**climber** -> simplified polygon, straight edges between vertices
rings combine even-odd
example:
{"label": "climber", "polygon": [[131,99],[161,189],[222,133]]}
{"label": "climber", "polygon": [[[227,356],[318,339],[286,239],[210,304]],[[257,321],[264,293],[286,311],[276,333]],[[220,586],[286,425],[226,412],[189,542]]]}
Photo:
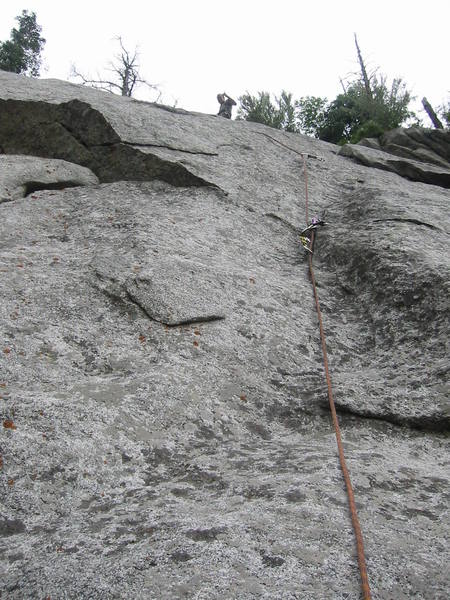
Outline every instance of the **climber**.
{"label": "climber", "polygon": [[301,231],[300,236],[300,240],[303,248],[312,254],[313,252],[313,238],[311,234],[314,231],[320,226],[324,226],[328,224],[324,220],[319,217],[313,217],[310,224],[305,229]]}
{"label": "climber", "polygon": [[223,94],[218,94],[217,99],[220,105],[220,107],[218,115],[226,118],[231,120],[232,112],[232,107],[236,105],[236,102],[231,98],[224,92]]}

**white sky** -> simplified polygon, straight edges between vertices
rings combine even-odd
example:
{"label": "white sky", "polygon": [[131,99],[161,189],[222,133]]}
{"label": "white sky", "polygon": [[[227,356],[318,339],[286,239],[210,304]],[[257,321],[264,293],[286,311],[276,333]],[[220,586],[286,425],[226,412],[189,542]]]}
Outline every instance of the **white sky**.
{"label": "white sky", "polygon": [[[130,0],[116,3],[99,0],[64,2],[53,0],[0,0],[0,40],[8,40],[11,29],[18,25],[14,18],[24,9],[35,12],[47,41],[44,53],[45,70],[41,69],[41,77],[69,78],[71,64],[75,63],[79,71],[95,78],[119,50],[113,37],[121,35],[127,49],[139,48],[142,77],[160,85],[164,102],[190,110],[213,113],[218,111],[216,93],[224,91],[236,99],[247,91],[254,94],[261,89],[277,94],[284,88],[296,98],[306,95],[326,96],[330,101],[341,91],[339,79],[358,69],[353,34],[357,33],[360,47],[369,68],[379,67],[390,79],[400,75],[417,98],[414,108],[419,108],[421,97],[426,96],[433,106],[441,104],[450,97],[449,65],[450,51],[450,2],[446,0],[373,0],[369,2],[362,0],[243,0],[239,2],[206,0]],[[143,88],[135,97],[152,100],[150,93]]]}

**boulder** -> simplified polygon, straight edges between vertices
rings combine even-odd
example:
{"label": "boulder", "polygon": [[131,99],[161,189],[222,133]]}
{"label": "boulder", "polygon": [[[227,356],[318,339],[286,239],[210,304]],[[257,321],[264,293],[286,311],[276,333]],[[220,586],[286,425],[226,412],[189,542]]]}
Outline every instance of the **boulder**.
{"label": "boulder", "polygon": [[378,150],[382,150],[381,145],[378,139],[379,138],[362,138],[358,143],[358,145],[360,145]]}
{"label": "boulder", "polygon": [[24,197],[38,190],[45,189],[63,189],[70,187],[87,185],[92,186],[98,183],[98,178],[87,168],[61,160],[53,159],[44,159],[34,156],[12,155],[0,155],[0,169],[2,173],[0,181],[0,203],[9,201]]}
{"label": "boulder", "polygon": [[[399,128],[386,132],[380,139],[372,138],[364,138],[357,144],[378,150],[381,150],[395,156],[410,159],[413,163],[413,169],[410,169],[404,176],[413,180],[422,181],[429,183],[435,183],[441,185],[439,178],[434,181],[424,179],[421,173],[417,174],[417,169],[414,164],[417,161],[430,164],[435,165],[448,171],[450,168],[450,130],[430,129],[418,127],[411,128]],[[396,171],[401,175],[404,174],[400,171]]]}
{"label": "boulder", "polygon": [[402,150],[411,152],[413,157],[424,162],[428,162],[449,168],[450,162],[450,130],[446,129],[430,129],[418,127],[410,128],[399,128],[386,132],[381,139],[381,146],[387,151],[396,154]]}
{"label": "boulder", "polygon": [[[361,145],[345,144],[339,151],[339,155],[351,158],[362,164],[371,167],[393,172],[407,179],[414,181],[422,182],[439,186],[450,188],[450,163],[443,167],[444,161],[441,161],[442,165],[438,166],[437,161],[423,162],[427,157],[426,151],[409,151],[398,146],[397,151],[395,156],[388,150],[396,150],[392,145],[387,148],[377,149],[366,144]],[[417,159],[419,153],[421,158]]]}
{"label": "boulder", "polygon": [[[339,156],[337,146],[258,125],[162,107],[55,80],[37,80],[0,72],[0,144],[4,159],[22,153],[24,167],[34,154],[90,169],[100,181],[56,190],[54,185],[1,204],[0,282],[2,434],[0,456],[2,491],[0,513],[1,590],[7,598],[210,598],[356,599],[361,597],[355,543],[328,405],[319,333],[306,256],[298,237],[306,222],[305,156],[309,215],[326,215],[327,226],[318,230],[313,261],[322,311],[333,388],[362,530],[373,597],[381,600],[448,597],[449,374],[448,349],[450,192],[445,187],[419,182]],[[43,115],[47,134],[39,138]],[[17,109],[22,119],[8,124]]]}

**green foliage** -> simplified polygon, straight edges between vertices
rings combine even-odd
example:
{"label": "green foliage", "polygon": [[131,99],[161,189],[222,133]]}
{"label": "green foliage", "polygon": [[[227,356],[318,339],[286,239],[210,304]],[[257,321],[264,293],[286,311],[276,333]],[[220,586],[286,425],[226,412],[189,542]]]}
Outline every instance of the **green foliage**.
{"label": "green foliage", "polygon": [[301,98],[296,102],[298,129],[303,133],[310,136],[319,137],[319,132],[325,124],[325,111],[327,104],[327,99],[325,98],[313,96],[306,96]]}
{"label": "green foliage", "polygon": [[364,137],[379,137],[386,131],[398,127],[407,120],[416,116],[407,109],[412,97],[401,79],[394,79],[390,87],[387,84],[386,78],[382,76],[380,78],[372,77],[371,84],[372,97],[368,96],[363,81],[358,79],[349,85],[345,93],[339,94],[330,104],[325,97],[305,96],[294,102],[291,94],[284,91],[272,102],[269,92],[259,92],[256,97],[247,93],[239,98],[238,118],[265,124],[271,127],[292,132],[300,132],[323,140],[341,145],[348,142],[356,143]]}
{"label": "green foliage", "polygon": [[350,141],[352,143],[356,143],[363,138],[379,138],[386,130],[376,120],[370,119],[359,126],[356,132],[351,136]]}
{"label": "green foliage", "polygon": [[40,36],[42,28],[36,23],[36,13],[23,10],[21,15],[15,18],[19,24],[19,28],[12,29],[9,40],[0,43],[0,69],[16,73],[21,73],[32,76],[38,76],[41,64],[41,53],[46,40]]}
{"label": "green foliage", "polygon": [[367,91],[362,80],[357,80],[349,85],[345,93],[339,95],[326,109],[323,124],[320,128],[318,137],[323,140],[339,144],[343,144],[347,142],[356,143],[364,137],[378,137],[384,132],[398,127],[409,118],[415,116],[407,109],[412,97],[400,77],[394,80],[389,88],[385,76],[379,77],[373,76],[371,82],[372,97],[368,96]]}
{"label": "green foliage", "polygon": [[237,120],[245,120],[253,122],[262,123],[275,128],[274,119],[275,108],[270,99],[270,94],[263,91],[259,92],[257,97],[247,93],[239,97],[239,104],[237,116]]}
{"label": "green foliage", "polygon": [[439,107],[439,113],[442,119],[445,123],[447,128],[450,128],[450,101],[446,101],[448,102]]}
{"label": "green foliage", "polygon": [[334,143],[339,143],[343,140],[342,144],[349,139],[351,135],[351,124],[355,122],[355,115],[356,99],[351,91],[350,93],[340,94],[326,107],[322,124],[319,128],[317,137],[322,140]]}
{"label": "green foliage", "polygon": [[268,92],[260,91],[257,96],[253,96],[247,92],[247,93],[239,97],[239,104],[237,118],[239,120],[245,120],[264,124],[274,128],[292,132],[298,132],[298,126],[296,122],[296,117],[295,104],[293,101],[292,94],[282,90],[280,97],[275,97],[275,103],[273,103]]}
{"label": "green foliage", "polygon": [[276,125],[278,129],[282,129],[289,132],[298,132],[299,130],[296,118],[296,107],[295,102],[293,102],[292,94],[283,90],[280,97],[276,97],[277,108],[275,112],[276,116]]}
{"label": "green foliage", "polygon": [[[415,119],[415,124],[419,124],[416,116],[408,108],[412,97],[401,78],[395,78],[389,86],[385,75],[368,74],[355,36],[361,72],[359,76],[350,83],[347,88],[330,103],[324,98],[313,96],[305,96],[294,102],[291,94],[284,91],[272,103],[269,92],[259,92],[257,96],[251,96],[248,92],[239,98],[238,118],[265,124],[271,127],[293,132],[299,132],[316,137],[322,140],[338,144],[356,143],[364,137],[379,137],[386,131],[397,128],[408,120]],[[442,108],[442,115],[448,124],[449,107]]]}
{"label": "green foliage", "polygon": [[412,99],[411,95],[401,78],[395,78],[389,88],[387,84],[387,77],[381,76],[379,80],[375,75],[372,80],[373,104],[368,106],[368,111],[372,119],[377,123],[385,130],[393,129],[399,126],[408,118],[414,116],[408,109],[408,105]]}

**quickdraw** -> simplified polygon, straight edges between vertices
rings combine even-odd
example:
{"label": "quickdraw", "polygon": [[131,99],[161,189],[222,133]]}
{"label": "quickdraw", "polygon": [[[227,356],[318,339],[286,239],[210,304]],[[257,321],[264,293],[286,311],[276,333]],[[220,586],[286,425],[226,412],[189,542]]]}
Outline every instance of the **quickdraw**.
{"label": "quickdraw", "polygon": [[313,252],[313,247],[315,236],[313,236],[313,232],[315,233],[318,227],[327,225],[327,223],[322,219],[318,217],[313,217],[310,224],[300,233],[300,240],[303,247],[307,251],[312,254]]}

